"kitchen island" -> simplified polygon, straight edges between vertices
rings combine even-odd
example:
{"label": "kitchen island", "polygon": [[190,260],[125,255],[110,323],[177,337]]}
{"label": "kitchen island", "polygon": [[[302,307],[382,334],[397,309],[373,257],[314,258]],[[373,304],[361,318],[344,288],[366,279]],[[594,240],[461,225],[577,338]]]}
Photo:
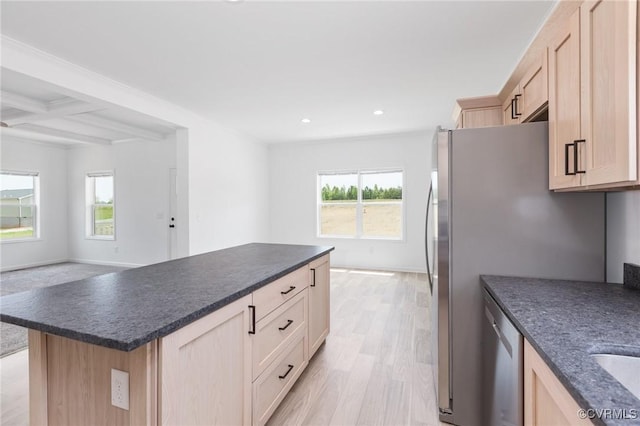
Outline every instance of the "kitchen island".
{"label": "kitchen island", "polygon": [[[533,391],[529,403],[535,403],[536,396],[541,398],[542,383],[527,383],[527,355],[540,360],[539,367],[550,369],[549,380],[557,380],[563,389],[555,388],[560,391],[566,390],[577,405],[570,409],[566,417],[568,424],[590,423],[623,426],[640,425],[640,400],[602,368],[591,355],[602,353],[608,353],[639,357],[640,353],[640,291],[617,284],[498,276],[481,276],[482,284],[524,337],[529,348],[525,348],[525,424],[545,424],[536,419],[531,406],[527,407],[527,386]],[[560,404],[561,398],[550,393],[551,399]],[[552,410],[547,405],[545,415],[549,415]],[[553,424],[565,424],[555,420]]]}
{"label": "kitchen island", "polygon": [[248,244],[241,246],[17,294],[0,298],[0,320],[29,328],[30,422],[35,425],[78,424],[264,424],[329,332],[329,247],[270,244]]}

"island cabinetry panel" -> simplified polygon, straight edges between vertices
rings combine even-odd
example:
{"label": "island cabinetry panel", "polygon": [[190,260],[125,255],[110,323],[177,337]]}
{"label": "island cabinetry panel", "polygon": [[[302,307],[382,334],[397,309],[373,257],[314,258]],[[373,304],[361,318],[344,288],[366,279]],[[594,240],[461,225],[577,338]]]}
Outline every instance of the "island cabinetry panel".
{"label": "island cabinetry panel", "polygon": [[539,426],[554,425],[558,426],[583,425],[592,425],[591,421],[579,417],[579,406],[531,345],[528,341],[525,340],[524,361],[524,426]]}
{"label": "island cabinetry panel", "polygon": [[253,402],[254,406],[253,423],[255,425],[261,426],[265,424],[289,391],[304,369],[308,364],[306,334],[300,333],[297,338],[289,347],[285,348],[277,359],[269,365],[265,371],[256,379],[253,385]]}
{"label": "island cabinetry panel", "polygon": [[213,425],[217,424],[238,425],[251,425],[251,398],[252,376],[250,325],[250,315],[251,295],[248,295],[167,336],[160,339],[160,392],[159,411],[161,418],[159,423],[163,425]]}
{"label": "island cabinetry panel", "polygon": [[328,335],[330,330],[330,263],[329,254],[322,257],[311,262],[309,268],[309,357],[313,356]]}
{"label": "island cabinetry panel", "polygon": [[[123,352],[29,329],[30,399],[30,424],[51,426],[76,424],[81,425],[155,425],[157,421],[156,399],[157,379],[156,373],[157,351],[157,341],[151,342],[131,352]],[[111,405],[111,369],[129,372],[129,411]]]}
{"label": "island cabinetry panel", "polygon": [[256,327],[254,341],[252,346],[253,352],[253,379],[257,378],[282,352],[285,347],[302,335],[306,337],[307,331],[308,304],[307,289],[304,290],[256,323]]}
{"label": "island cabinetry panel", "polygon": [[294,271],[257,290],[253,294],[253,304],[255,307],[255,318],[257,322],[288,300],[291,299],[308,286],[308,265],[306,265]]}

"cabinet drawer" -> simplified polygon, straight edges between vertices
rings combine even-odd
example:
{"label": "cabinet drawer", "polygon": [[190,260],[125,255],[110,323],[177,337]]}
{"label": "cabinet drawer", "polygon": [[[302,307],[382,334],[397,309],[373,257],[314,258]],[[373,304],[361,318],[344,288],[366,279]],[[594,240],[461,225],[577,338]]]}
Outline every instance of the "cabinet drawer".
{"label": "cabinet drawer", "polygon": [[283,348],[297,338],[300,334],[304,334],[307,324],[308,289],[304,289],[294,297],[266,316],[256,324],[256,333],[254,337],[253,348],[253,375],[254,379],[259,376],[270,363],[279,355]]}
{"label": "cabinet drawer", "polygon": [[254,409],[253,422],[254,425],[264,425],[292,386],[299,375],[306,366],[308,361],[305,352],[305,336],[301,335],[299,339],[289,346],[282,356],[269,366],[261,376],[254,382],[253,391],[253,411]]}
{"label": "cabinet drawer", "polygon": [[309,278],[308,266],[305,266],[259,289],[253,293],[253,303],[255,307],[256,322],[263,318],[272,311],[283,303],[297,295],[302,290],[307,287]]}

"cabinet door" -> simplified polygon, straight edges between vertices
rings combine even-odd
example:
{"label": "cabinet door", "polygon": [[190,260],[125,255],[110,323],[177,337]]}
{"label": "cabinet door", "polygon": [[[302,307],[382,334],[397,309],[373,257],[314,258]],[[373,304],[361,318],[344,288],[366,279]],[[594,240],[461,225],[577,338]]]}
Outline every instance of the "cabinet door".
{"label": "cabinet door", "polygon": [[160,340],[160,425],[251,425],[251,388],[252,384],[251,341],[249,334],[250,317],[248,307],[253,299],[249,295],[218,310],[182,328]]}
{"label": "cabinet door", "polygon": [[589,0],[582,4],[580,10],[581,31],[582,113],[582,139],[586,139],[586,184],[591,185],[637,180],[636,92],[637,18],[637,1]]}
{"label": "cabinet door", "polygon": [[523,121],[526,121],[542,109],[544,105],[548,102],[548,67],[547,48],[543,53],[538,60],[524,76],[520,83],[520,89],[521,97],[518,106],[521,111]]}
{"label": "cabinet door", "polygon": [[524,352],[524,426],[544,426],[553,425],[557,426],[592,425],[591,421],[579,417],[579,406],[531,345],[525,339]]}
{"label": "cabinet door", "polygon": [[549,76],[548,74],[549,92],[549,189],[555,189],[580,187],[582,174],[576,172],[584,170],[580,161],[576,162],[577,153],[578,145],[585,145],[575,142],[581,137],[580,90],[580,14],[578,9],[570,18],[564,27],[551,42],[548,51]]}
{"label": "cabinet door", "polygon": [[327,255],[310,263],[309,309],[309,358],[313,355],[323,342],[329,332],[330,326],[330,270],[329,255]]}
{"label": "cabinet door", "polygon": [[462,119],[461,124],[463,128],[475,128],[497,126],[502,125],[502,112],[500,107],[494,107],[465,110],[461,113]]}

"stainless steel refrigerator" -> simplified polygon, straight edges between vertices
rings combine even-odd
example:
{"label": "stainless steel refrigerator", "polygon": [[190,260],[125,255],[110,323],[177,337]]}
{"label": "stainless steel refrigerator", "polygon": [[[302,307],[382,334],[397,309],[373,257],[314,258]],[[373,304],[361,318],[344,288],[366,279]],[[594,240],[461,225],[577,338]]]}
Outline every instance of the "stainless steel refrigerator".
{"label": "stainless steel refrigerator", "polygon": [[519,125],[447,131],[439,130],[434,137],[433,164],[427,212],[426,251],[432,295],[432,353],[438,405],[442,421],[459,425],[481,425],[483,405],[482,372],[482,296],[479,275],[486,274],[603,281],[605,277],[605,201],[603,193],[553,193],[548,190],[548,127],[546,122]]}

